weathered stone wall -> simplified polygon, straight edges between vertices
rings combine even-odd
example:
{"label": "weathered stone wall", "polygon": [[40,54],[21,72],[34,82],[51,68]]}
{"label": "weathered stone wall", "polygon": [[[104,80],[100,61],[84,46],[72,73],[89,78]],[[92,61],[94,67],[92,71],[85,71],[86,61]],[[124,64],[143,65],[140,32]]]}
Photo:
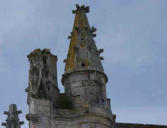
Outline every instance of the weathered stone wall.
{"label": "weathered stone wall", "polygon": [[73,115],[63,116],[62,117],[60,116],[54,117],[54,119],[52,123],[53,128],[111,128],[112,124],[111,120],[110,120],[105,117],[103,117],[99,115],[89,114],[84,114],[86,115],[82,115],[72,116]]}
{"label": "weathered stone wall", "polygon": [[74,72],[68,74],[64,74],[62,80],[62,82],[65,88],[65,93],[70,96],[75,97],[79,97],[81,102],[81,104],[87,104],[96,106],[100,106],[104,108],[108,108],[108,106],[106,94],[106,88],[107,78],[104,73],[91,70],[82,70]]}
{"label": "weathered stone wall", "polygon": [[71,110],[65,110],[59,109],[61,110],[57,110],[59,114],[53,112],[49,114],[44,113],[38,114],[38,120],[36,121],[30,121],[30,128],[110,128],[112,127],[114,122],[113,122],[112,118],[108,115],[108,116],[101,113],[102,114],[94,113],[90,113],[90,112],[86,114],[87,113],[77,112],[72,114],[70,111]]}

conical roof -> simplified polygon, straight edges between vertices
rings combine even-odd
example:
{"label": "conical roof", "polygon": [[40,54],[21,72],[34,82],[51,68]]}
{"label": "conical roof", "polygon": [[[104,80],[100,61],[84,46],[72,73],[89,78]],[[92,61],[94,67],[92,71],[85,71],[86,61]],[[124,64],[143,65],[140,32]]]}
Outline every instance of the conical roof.
{"label": "conical roof", "polygon": [[74,71],[81,70],[97,70],[103,72],[103,68],[101,62],[102,57],[100,57],[100,53],[104,51],[102,49],[98,50],[93,39],[93,38],[97,35],[93,33],[96,31],[96,28],[92,27],[89,26],[88,17],[87,19],[86,13],[90,12],[89,11],[89,7],[82,6],[76,5],[77,9],[72,11],[75,15],[75,19],[74,23],[73,30],[68,38],[70,39],[70,44],[68,53],[67,58],[65,61],[66,62],[65,71],[67,73]]}

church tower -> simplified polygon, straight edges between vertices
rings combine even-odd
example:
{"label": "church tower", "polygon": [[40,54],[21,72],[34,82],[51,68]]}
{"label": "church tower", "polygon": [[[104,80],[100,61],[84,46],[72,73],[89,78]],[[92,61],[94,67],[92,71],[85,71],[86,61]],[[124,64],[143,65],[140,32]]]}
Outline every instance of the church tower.
{"label": "church tower", "polygon": [[29,85],[26,91],[28,93],[28,97],[27,101],[29,108],[29,112],[26,117],[29,122],[29,128],[113,128],[115,121],[115,117],[112,113],[110,105],[110,99],[107,98],[106,93],[106,85],[108,79],[104,71],[101,61],[104,58],[99,55],[103,52],[103,49],[97,49],[96,45],[94,40],[96,29],[95,27],[90,27],[87,16],[86,15],[89,11],[89,7],[76,5],[76,10],[73,10],[73,14],[75,14],[75,19],[73,29],[70,36],[68,37],[70,40],[70,44],[67,57],[64,61],[65,63],[65,71],[62,77],[62,83],[65,89],[65,93],[60,93],[58,88],[57,79],[57,58],[55,55],[51,54],[50,50],[46,49],[43,50],[37,49],[32,52],[28,56],[30,62],[29,81]]}

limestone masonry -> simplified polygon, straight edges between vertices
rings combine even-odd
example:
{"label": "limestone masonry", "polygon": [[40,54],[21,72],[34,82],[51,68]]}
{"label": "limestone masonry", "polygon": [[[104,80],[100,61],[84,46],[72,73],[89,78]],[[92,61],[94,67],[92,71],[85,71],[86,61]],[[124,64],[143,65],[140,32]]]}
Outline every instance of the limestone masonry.
{"label": "limestone masonry", "polygon": [[[96,29],[95,27],[90,27],[86,14],[89,12],[89,7],[76,5],[76,10],[71,11],[75,14],[75,19],[73,29],[68,39],[70,39],[70,44],[68,52],[67,57],[64,61],[65,65],[65,71],[62,77],[62,85],[64,86],[65,92],[61,94],[58,87],[57,76],[57,57],[51,53],[49,49],[36,49],[28,55],[29,63],[30,61],[29,80],[29,84],[26,90],[27,94],[27,102],[29,109],[29,111],[26,117],[29,122],[29,128],[115,128],[167,128],[167,126],[134,124],[116,123],[116,115],[112,113],[110,104],[110,100],[106,94],[106,86],[108,79],[105,73],[101,62],[104,58],[100,54],[105,50],[101,49],[97,49],[96,45],[94,40]],[[20,128],[20,125],[24,122],[19,122],[18,115],[22,111],[17,111],[16,105],[10,105],[9,112],[4,112],[8,115],[7,122],[2,124],[8,128]]]}

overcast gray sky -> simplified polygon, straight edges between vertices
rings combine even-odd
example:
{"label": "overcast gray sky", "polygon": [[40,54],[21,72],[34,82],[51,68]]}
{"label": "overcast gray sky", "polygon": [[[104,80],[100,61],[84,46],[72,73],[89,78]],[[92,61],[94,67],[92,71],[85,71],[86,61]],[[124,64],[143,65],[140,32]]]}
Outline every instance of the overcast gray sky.
{"label": "overcast gray sky", "polygon": [[[109,80],[107,87],[108,98],[111,98],[112,109],[113,113],[117,114],[117,122],[124,122],[139,123],[160,124],[167,125],[167,56],[167,4],[167,0],[0,0],[0,83],[0,122],[5,121],[6,116],[2,114],[4,110],[8,110],[8,105],[12,103],[17,104],[19,109],[23,110],[23,114],[20,115],[21,120],[26,121],[24,115],[29,112],[26,102],[26,94],[24,91],[28,84],[28,76],[29,64],[26,55],[36,48],[50,48],[52,52],[58,56],[58,71],[59,87],[63,93],[63,88],[61,84],[61,75],[63,74],[64,68],[63,59],[66,58],[69,45],[69,41],[67,37],[72,30],[74,18],[72,11],[75,7],[75,3],[90,5],[90,12],[88,15],[90,25],[97,27],[97,36],[95,39],[98,48],[102,48],[105,50],[103,54],[104,59],[103,64],[104,68]],[[23,128],[28,128],[27,121]]]}

